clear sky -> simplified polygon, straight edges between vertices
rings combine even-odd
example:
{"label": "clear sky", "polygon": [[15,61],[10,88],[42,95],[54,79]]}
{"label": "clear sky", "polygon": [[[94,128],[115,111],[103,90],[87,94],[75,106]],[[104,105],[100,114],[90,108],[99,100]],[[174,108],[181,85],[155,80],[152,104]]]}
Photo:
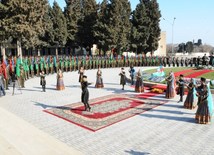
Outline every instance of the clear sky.
{"label": "clear sky", "polygon": [[[162,16],[161,20],[160,25],[162,31],[166,31],[167,37],[167,43],[172,43],[172,27],[173,27],[173,42],[175,44],[184,42],[185,43],[188,41],[193,41],[193,39],[197,43],[198,39],[202,39],[202,43],[205,44],[209,44],[213,46],[214,46],[214,0],[157,0],[159,4],[160,9]],[[139,0],[130,0],[132,9],[135,9],[136,6],[139,2]],[[65,5],[65,0],[56,0],[63,9]],[[174,26],[173,26],[172,25],[174,17],[175,18],[176,18],[174,22]],[[52,4],[54,0],[50,0],[48,1]],[[97,2],[101,2],[103,0],[97,0]],[[162,19],[164,18],[165,20]]]}

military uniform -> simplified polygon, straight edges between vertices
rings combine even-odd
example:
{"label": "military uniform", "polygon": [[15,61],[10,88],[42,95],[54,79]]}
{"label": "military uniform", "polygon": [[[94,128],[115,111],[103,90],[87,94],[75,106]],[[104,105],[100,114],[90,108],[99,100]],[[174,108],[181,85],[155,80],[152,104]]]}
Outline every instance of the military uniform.
{"label": "military uniform", "polygon": [[174,68],[175,66],[175,62],[176,64],[175,60],[176,62],[175,57],[172,58],[172,64]]}
{"label": "military uniform", "polygon": [[21,88],[24,88],[25,87],[24,82],[25,84],[25,75],[23,66],[21,66],[20,71],[20,84]]}
{"label": "military uniform", "polygon": [[176,59],[176,64],[178,68],[180,65],[180,61],[178,57]]}
{"label": "military uniform", "polygon": [[188,67],[189,63],[189,62],[188,58],[185,58],[185,66]]}
{"label": "military uniform", "polygon": [[184,66],[184,61],[183,57],[182,57],[180,62],[182,67]]}
{"label": "military uniform", "polygon": [[38,60],[36,60],[35,65],[36,72],[36,76],[39,76],[39,67]]}

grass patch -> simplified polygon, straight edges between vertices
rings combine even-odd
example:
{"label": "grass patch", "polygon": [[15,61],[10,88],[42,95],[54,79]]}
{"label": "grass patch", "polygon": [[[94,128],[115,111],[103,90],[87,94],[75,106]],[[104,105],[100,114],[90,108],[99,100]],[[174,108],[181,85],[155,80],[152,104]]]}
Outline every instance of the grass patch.
{"label": "grass patch", "polygon": [[196,78],[205,77],[203,78],[214,80],[214,71],[212,72],[210,72],[199,76]]}
{"label": "grass patch", "polygon": [[[193,69],[195,68],[187,67],[174,67],[172,68],[164,68],[164,71],[166,75],[168,75],[170,71],[175,72],[173,73],[185,70]],[[146,73],[151,74],[157,71],[157,69],[153,69],[144,71]]]}
{"label": "grass patch", "polygon": [[[186,76],[195,72],[197,72],[201,70],[189,67],[173,67],[171,68],[164,68],[164,73],[165,71],[166,77],[168,75],[170,71],[174,72],[174,73],[186,70],[193,69],[193,71],[189,71],[186,73],[184,73],[184,76]],[[214,71],[212,72],[206,73],[195,78],[205,77],[203,78],[214,80]],[[143,72],[150,74],[151,74],[157,71],[157,69],[153,69],[144,71]],[[162,81],[164,82],[161,82],[161,84],[166,84],[166,81]],[[153,81],[146,80],[145,81],[151,82]],[[214,86],[211,86],[211,90],[212,88],[213,90]]]}

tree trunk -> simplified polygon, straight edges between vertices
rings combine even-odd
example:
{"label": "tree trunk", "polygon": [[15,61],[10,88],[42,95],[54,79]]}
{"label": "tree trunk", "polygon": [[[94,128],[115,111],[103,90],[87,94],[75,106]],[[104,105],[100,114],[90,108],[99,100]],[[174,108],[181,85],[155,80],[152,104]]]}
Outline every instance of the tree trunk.
{"label": "tree trunk", "polygon": [[58,56],[58,48],[56,48],[55,51],[56,56]]}
{"label": "tree trunk", "polygon": [[20,56],[21,61],[22,63],[22,53],[21,42],[17,40],[17,55]]}
{"label": "tree trunk", "polygon": [[1,46],[1,54],[3,57],[3,59],[5,59],[5,55],[6,57],[5,52],[5,47]]}

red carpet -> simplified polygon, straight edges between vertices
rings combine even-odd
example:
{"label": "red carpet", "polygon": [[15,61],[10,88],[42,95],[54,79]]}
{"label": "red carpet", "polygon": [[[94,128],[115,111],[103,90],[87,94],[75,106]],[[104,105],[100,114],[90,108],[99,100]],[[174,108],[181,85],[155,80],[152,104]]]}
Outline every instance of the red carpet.
{"label": "red carpet", "polygon": [[46,112],[53,115],[70,122],[89,130],[94,131],[101,129],[121,121],[131,117],[149,110],[165,103],[165,102],[154,100],[146,100],[145,98],[149,98],[150,96],[154,96],[158,94],[147,93],[149,94],[145,93],[144,94],[144,100],[141,99],[134,96],[122,95],[114,95],[106,96],[95,99],[90,100],[91,110],[90,112],[83,111],[84,107],[82,103],[81,102],[75,103],[61,107],[58,107],[47,110],[43,110]]}
{"label": "red carpet", "polygon": [[193,72],[193,70],[191,69],[187,70],[184,70],[177,72],[174,73],[175,77],[180,76],[180,74],[184,74],[189,72]]}
{"label": "red carpet", "polygon": [[202,71],[198,71],[193,73],[186,76],[185,77],[191,78],[195,78],[204,74],[211,72],[213,72],[213,70],[200,70]]}
{"label": "red carpet", "polygon": [[147,93],[143,93],[135,96],[137,96],[137,97],[146,99],[149,98],[159,95],[160,94],[149,92],[145,92]]}

